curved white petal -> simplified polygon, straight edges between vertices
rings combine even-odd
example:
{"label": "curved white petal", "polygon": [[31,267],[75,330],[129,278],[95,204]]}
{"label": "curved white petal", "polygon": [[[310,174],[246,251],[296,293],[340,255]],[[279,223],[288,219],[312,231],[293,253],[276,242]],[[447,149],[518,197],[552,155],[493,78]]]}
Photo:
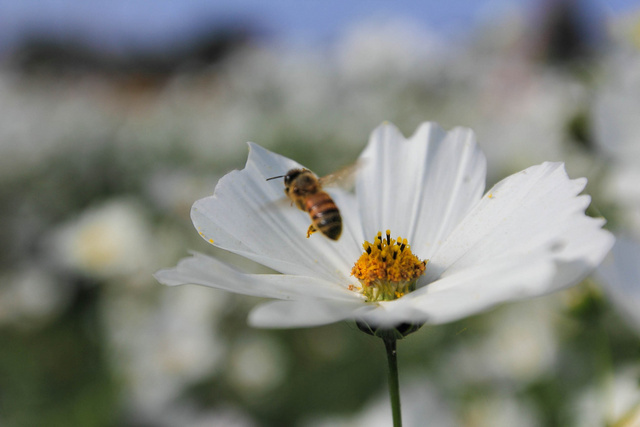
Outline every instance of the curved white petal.
{"label": "curved white petal", "polygon": [[[286,174],[290,169],[303,167],[293,161],[273,153],[255,144],[250,143],[250,152],[245,168],[228,174],[219,181],[212,196],[199,200],[193,205],[191,215],[195,226],[204,238],[220,248],[239,254],[283,273],[322,277],[344,285],[348,283],[352,260],[359,256],[360,249],[354,244],[356,240],[351,234],[357,219],[353,217],[354,208],[346,208],[343,221],[347,223],[339,241],[333,241],[317,233],[307,239],[306,232],[311,222],[308,214],[293,207],[285,201],[283,179],[265,181],[271,177]],[[348,200],[351,196],[337,190],[329,192],[342,200]]]}
{"label": "curved white petal", "polygon": [[447,133],[435,123],[424,123],[411,138],[406,140],[392,124],[383,124],[372,133],[370,140],[360,159],[362,166],[357,177],[356,187],[364,235],[368,240],[373,239],[377,232],[390,229],[393,236],[399,235],[407,239],[419,257],[428,259],[441,242],[480,198],[484,189],[486,172],[486,159],[477,146],[472,130],[458,127]]}
{"label": "curved white petal", "polygon": [[478,265],[445,277],[397,301],[395,311],[404,312],[408,310],[414,313],[416,320],[433,324],[449,322],[484,311],[502,303],[533,297],[557,290],[551,283],[557,267],[550,254],[542,252],[537,254],[509,256],[494,260],[490,263]]}
{"label": "curved white petal", "polygon": [[298,301],[271,301],[259,305],[251,311],[248,321],[251,326],[266,328],[290,328],[319,326],[356,318],[376,308],[363,302],[337,301],[328,302],[319,300],[300,300]]}
{"label": "curved white petal", "polygon": [[161,283],[171,286],[186,284],[194,284],[207,286],[240,294],[262,297],[290,300],[305,298],[319,298],[332,301],[351,301],[362,304],[363,300],[356,294],[334,283],[314,277],[296,276],[276,274],[245,274],[211,257],[196,253],[192,257],[181,260],[175,268],[158,271],[154,276]]}
{"label": "curved white petal", "polygon": [[[392,327],[400,323],[427,323],[434,324],[450,322],[481,312],[503,302],[517,300],[539,295],[551,291],[548,285],[556,270],[556,265],[549,254],[540,253],[527,256],[506,256],[490,264],[480,265],[457,272],[406,295],[398,300],[380,303],[378,309],[369,312],[360,319],[378,327]],[[542,289],[541,284],[547,284],[546,288]]]}
{"label": "curved white petal", "polygon": [[[588,196],[577,196],[586,184],[586,179],[570,180],[567,176],[562,163],[543,163],[513,175],[496,184],[471,211],[451,234],[429,261],[423,284],[468,268],[492,263],[506,254],[510,255],[538,253],[541,249],[551,254],[558,265],[558,270],[551,279],[555,288],[575,284],[599,264],[613,244],[613,236],[602,228],[603,220],[586,217],[584,211],[590,200]],[[540,283],[543,288],[549,284]]]}

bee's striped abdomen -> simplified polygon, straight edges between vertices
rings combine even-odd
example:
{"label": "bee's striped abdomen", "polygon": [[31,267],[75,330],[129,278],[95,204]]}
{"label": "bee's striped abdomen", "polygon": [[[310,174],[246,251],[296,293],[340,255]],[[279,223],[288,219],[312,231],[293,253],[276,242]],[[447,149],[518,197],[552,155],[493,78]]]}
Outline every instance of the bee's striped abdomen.
{"label": "bee's striped abdomen", "polygon": [[324,190],[310,196],[306,200],[306,207],[311,219],[313,226],[329,238],[333,240],[338,240],[341,234],[342,228],[342,221],[340,213],[336,205],[329,195]]}

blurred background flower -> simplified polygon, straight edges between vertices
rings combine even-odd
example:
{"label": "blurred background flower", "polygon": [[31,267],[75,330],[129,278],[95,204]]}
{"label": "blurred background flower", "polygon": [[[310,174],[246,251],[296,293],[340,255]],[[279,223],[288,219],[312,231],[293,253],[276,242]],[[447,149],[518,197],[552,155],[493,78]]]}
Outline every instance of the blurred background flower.
{"label": "blurred background flower", "polygon": [[[408,135],[424,120],[474,128],[495,180],[544,160],[566,161],[570,177],[588,176],[592,216],[605,215],[609,228],[630,241],[640,237],[640,11],[633,0],[554,0],[372,1],[175,1],[49,2],[0,0],[0,371],[0,426],[257,426],[388,425],[385,362],[380,343],[346,323],[307,330],[279,331],[250,330],[243,320],[256,301],[197,287],[165,288],[150,275],[184,257],[188,249],[207,252],[236,265],[246,262],[207,245],[194,230],[189,217],[191,203],[211,193],[219,176],[243,165],[249,139],[298,161],[324,175],[354,161],[374,127],[388,119]],[[439,425],[549,425],[582,426],[631,421],[637,414],[640,345],[637,318],[628,303],[638,296],[637,248],[623,245],[598,277],[561,293],[438,327],[424,328],[399,344],[406,426],[419,425],[428,417]]]}

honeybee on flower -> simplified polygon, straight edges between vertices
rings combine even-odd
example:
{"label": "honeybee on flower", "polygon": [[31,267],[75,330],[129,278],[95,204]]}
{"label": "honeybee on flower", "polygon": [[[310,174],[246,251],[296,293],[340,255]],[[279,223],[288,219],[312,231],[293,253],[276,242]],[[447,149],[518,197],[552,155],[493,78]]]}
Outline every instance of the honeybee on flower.
{"label": "honeybee on flower", "polygon": [[342,218],[339,210],[332,198],[322,187],[327,184],[336,181],[344,176],[353,172],[353,168],[346,168],[338,173],[319,178],[311,171],[305,168],[299,169],[290,169],[286,174],[267,178],[267,182],[277,178],[284,178],[285,194],[292,203],[301,210],[307,212],[312,222],[307,231],[307,238],[315,232],[319,231],[331,240],[338,240],[342,232]]}

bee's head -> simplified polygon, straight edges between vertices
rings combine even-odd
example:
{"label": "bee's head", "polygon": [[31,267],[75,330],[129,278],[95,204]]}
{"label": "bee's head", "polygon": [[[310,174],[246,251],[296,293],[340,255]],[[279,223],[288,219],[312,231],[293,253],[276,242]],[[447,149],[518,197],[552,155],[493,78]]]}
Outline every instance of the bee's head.
{"label": "bee's head", "polygon": [[289,186],[299,175],[305,171],[307,170],[305,169],[291,169],[291,170],[286,173],[288,174],[271,177],[266,179],[267,181],[275,179],[284,177],[284,182],[285,186]]}
{"label": "bee's head", "polygon": [[284,177],[284,182],[285,192],[288,196],[290,192],[299,193],[301,187],[307,187],[309,183],[309,175],[310,173],[308,169],[291,169],[284,175],[277,176],[266,179],[268,180]]}
{"label": "bee's head", "polygon": [[284,176],[284,183],[286,187],[290,186],[293,181],[305,170],[303,169],[292,169],[285,175]]}

